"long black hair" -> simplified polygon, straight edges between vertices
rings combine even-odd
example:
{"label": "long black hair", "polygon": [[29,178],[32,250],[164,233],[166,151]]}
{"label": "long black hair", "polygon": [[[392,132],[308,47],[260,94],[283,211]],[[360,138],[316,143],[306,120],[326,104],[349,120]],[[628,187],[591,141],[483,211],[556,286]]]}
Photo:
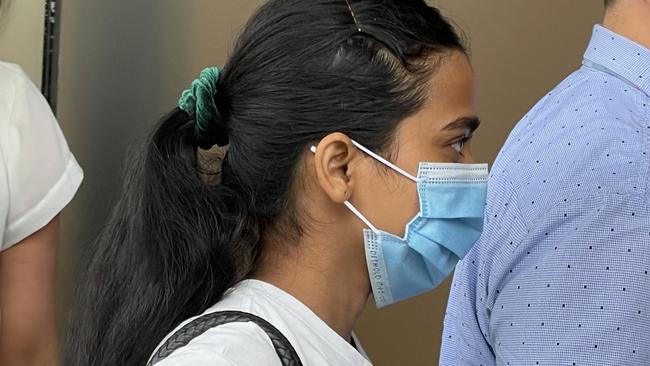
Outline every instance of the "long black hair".
{"label": "long black hair", "polygon": [[310,145],[332,132],[342,132],[375,151],[386,152],[398,122],[419,110],[426,99],[428,82],[439,61],[452,50],[465,52],[458,36],[438,11],[421,0],[348,0],[317,0],[270,0],[258,10],[243,30],[221,75],[215,100],[220,117],[212,122],[211,142],[229,140],[228,152],[223,161],[220,184],[206,183],[196,146],[206,144],[195,136],[194,117],[177,108],[164,117],[140,154],[131,154],[122,195],[105,229],[96,242],[85,275],[80,281],[77,304],[67,342],[65,365],[143,365],[163,337],[185,319],[198,314],[221,299],[225,291],[252,272],[261,251],[259,238],[276,230],[281,216],[295,229],[300,229],[299,213],[293,207],[292,188],[299,161]]}

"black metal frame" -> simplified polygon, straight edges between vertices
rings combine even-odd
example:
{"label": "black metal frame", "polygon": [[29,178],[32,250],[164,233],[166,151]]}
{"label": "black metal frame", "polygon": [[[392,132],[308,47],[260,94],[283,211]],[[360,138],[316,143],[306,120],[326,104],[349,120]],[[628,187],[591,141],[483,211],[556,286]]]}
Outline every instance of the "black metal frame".
{"label": "black metal frame", "polygon": [[61,0],[44,0],[45,7],[44,20],[45,24],[44,31],[43,65],[42,72],[42,92],[55,114],[56,109],[58,82],[59,41],[60,28]]}

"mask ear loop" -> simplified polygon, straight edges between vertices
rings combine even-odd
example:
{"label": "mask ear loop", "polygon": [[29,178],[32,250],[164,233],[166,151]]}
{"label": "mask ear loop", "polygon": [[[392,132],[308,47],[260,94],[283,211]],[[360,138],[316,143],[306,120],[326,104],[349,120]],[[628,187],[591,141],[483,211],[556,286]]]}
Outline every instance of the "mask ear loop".
{"label": "mask ear loop", "polygon": [[380,234],[380,231],[359,211],[347,200],[344,203],[345,206],[362,221],[368,226],[368,228],[378,235]]}
{"label": "mask ear loop", "polygon": [[419,179],[387,160],[352,139],[351,141],[354,145],[365,153],[392,169],[398,173],[411,180],[416,183],[418,183]]}
{"label": "mask ear loop", "polygon": [[[353,140],[351,140],[354,145],[362,151],[395,171],[398,173],[415,182],[418,183],[418,178],[413,176],[407,172],[375,153]],[[343,203],[349,210],[363,222],[368,226],[368,228],[378,235],[380,234],[380,231],[350,202],[347,200]],[[310,151],[316,155],[316,146],[311,146]]]}

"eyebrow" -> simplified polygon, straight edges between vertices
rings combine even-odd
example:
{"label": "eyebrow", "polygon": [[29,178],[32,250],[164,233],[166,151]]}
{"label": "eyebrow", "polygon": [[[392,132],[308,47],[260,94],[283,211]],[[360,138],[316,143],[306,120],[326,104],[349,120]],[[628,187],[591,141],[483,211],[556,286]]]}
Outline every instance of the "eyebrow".
{"label": "eyebrow", "polygon": [[462,117],[450,123],[445,127],[444,126],[443,131],[446,131],[458,129],[468,129],[472,134],[479,127],[481,123],[480,119],[476,116],[472,116],[468,117]]}

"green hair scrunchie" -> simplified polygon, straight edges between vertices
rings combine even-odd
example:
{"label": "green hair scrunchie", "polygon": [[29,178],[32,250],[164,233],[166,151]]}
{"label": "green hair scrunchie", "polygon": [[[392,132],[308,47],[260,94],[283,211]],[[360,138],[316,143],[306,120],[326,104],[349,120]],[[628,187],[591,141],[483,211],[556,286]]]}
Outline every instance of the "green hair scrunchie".
{"label": "green hair scrunchie", "polygon": [[194,116],[195,120],[195,134],[200,148],[207,149],[211,148],[215,143],[219,146],[223,146],[227,145],[229,141],[226,127],[223,122],[215,102],[220,74],[220,69],[217,67],[208,67],[203,70],[198,78],[192,82],[191,87],[183,92],[178,102],[179,108],[189,114]]}

